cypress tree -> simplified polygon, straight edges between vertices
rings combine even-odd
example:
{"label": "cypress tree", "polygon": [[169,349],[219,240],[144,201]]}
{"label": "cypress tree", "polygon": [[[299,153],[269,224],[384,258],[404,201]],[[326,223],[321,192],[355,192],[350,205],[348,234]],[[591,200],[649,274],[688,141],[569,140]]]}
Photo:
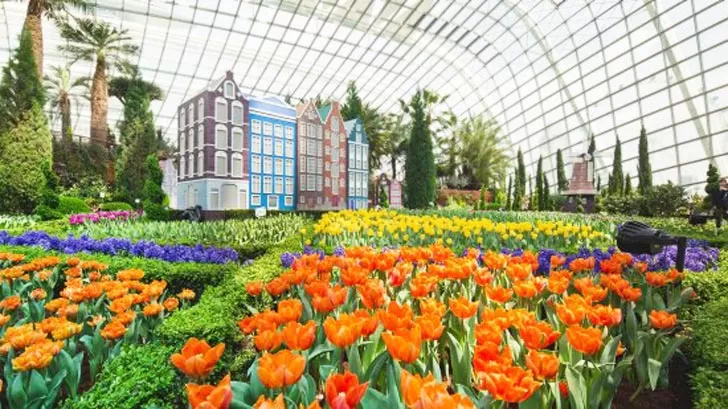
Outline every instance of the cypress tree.
{"label": "cypress tree", "polygon": [[0,127],[0,133],[5,132],[19,125],[27,116],[35,104],[43,108],[45,103],[45,92],[42,83],[36,74],[36,65],[33,53],[31,35],[24,28],[20,35],[20,42],[8,64],[3,69],[3,76],[0,85]]}
{"label": "cypress tree", "polygon": [[144,198],[144,185],[139,182],[147,179],[148,166],[143,166],[150,154],[155,154],[158,146],[157,138],[152,114],[150,110],[148,93],[142,88],[134,86],[128,90],[124,107],[124,117],[120,126],[122,143],[121,150],[117,163],[116,191],[118,199],[132,204],[137,199]]}
{"label": "cypress tree", "polygon": [[547,211],[551,210],[552,205],[551,200],[549,189],[549,184],[548,180],[547,175],[544,174],[543,177],[543,190],[542,188],[543,194],[543,210]]}
{"label": "cypress tree", "polygon": [[346,100],[341,109],[341,115],[345,121],[358,118],[362,118],[363,105],[361,99],[358,95],[356,85],[354,81],[349,81],[347,88],[347,96]]}
{"label": "cypress tree", "polygon": [[534,206],[534,197],[533,184],[532,179],[529,174],[527,177],[528,183],[528,210],[533,210]]}
{"label": "cypress tree", "polygon": [[626,196],[631,194],[632,190],[631,179],[629,174],[626,174],[625,176],[624,187],[624,195]]}
{"label": "cypress tree", "polygon": [[596,190],[599,194],[600,193],[602,188],[601,183],[601,176],[597,176],[597,181]]}
{"label": "cypress tree", "polygon": [[509,175],[508,182],[506,204],[505,208],[509,211],[512,207],[512,199],[511,201],[512,195],[512,185],[513,183],[512,176]]}
{"label": "cypress tree", "polygon": [[408,145],[405,166],[405,188],[408,208],[417,209],[427,208],[434,202],[435,196],[436,169],[433,150],[433,144],[428,124],[426,119],[425,104],[422,91],[418,90],[413,97],[411,104],[412,123],[410,140]]}
{"label": "cypress tree", "polygon": [[638,190],[641,195],[645,195],[648,190],[652,185],[652,179],[650,159],[649,157],[648,142],[645,128],[642,126],[640,134],[639,145],[638,177],[639,181]]}
{"label": "cypress tree", "polygon": [[380,185],[378,200],[378,204],[380,208],[388,208],[390,207],[386,190],[384,189],[384,185]]}
{"label": "cypress tree", "polygon": [[146,159],[146,179],[144,185],[144,210],[146,217],[152,220],[165,220],[168,218],[166,209],[164,203],[166,196],[162,188],[163,174],[155,154],[149,154]]}
{"label": "cypress tree", "polygon": [[525,195],[526,189],[526,171],[523,156],[520,147],[517,154],[517,176],[516,181],[517,179],[517,184],[520,188],[521,196]]}
{"label": "cypress tree", "polygon": [[536,181],[536,187],[537,201],[535,204],[538,210],[544,210],[545,206],[544,199],[544,193],[543,188],[544,182],[543,165],[542,156],[540,156],[538,162],[537,166]]}
{"label": "cypress tree", "polygon": [[607,194],[611,194],[614,189],[613,175],[611,173],[608,175]]}
{"label": "cypress tree", "polygon": [[707,177],[705,191],[708,195],[706,202],[711,204],[713,194],[718,191],[720,187],[719,183],[720,181],[720,176],[717,167],[713,166],[713,164],[709,162],[709,167],[707,173],[706,172]]}
{"label": "cypress tree", "polygon": [[557,151],[557,189],[560,193],[568,189],[568,181],[565,174],[565,167],[561,150],[559,148]]}
{"label": "cypress tree", "polygon": [[594,160],[594,154],[596,150],[595,137],[593,133],[592,132],[590,143],[588,148],[588,152],[593,162]]}
{"label": "cypress tree", "polygon": [[617,137],[615,146],[612,176],[613,176],[612,181],[613,182],[611,188],[610,193],[620,196],[624,193],[624,176],[622,166],[621,143],[618,137]]}

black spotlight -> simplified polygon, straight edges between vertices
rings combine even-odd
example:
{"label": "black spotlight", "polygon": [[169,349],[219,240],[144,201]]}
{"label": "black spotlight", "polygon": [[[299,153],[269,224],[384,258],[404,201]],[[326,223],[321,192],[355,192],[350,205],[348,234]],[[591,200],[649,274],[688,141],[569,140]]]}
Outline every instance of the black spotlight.
{"label": "black spotlight", "polygon": [[621,251],[637,254],[649,254],[653,255],[661,252],[665,245],[677,245],[677,254],[676,267],[681,273],[684,269],[687,239],[686,237],[674,237],[660,230],[651,227],[645,223],[634,221],[630,221],[622,224],[617,228],[617,245]]}

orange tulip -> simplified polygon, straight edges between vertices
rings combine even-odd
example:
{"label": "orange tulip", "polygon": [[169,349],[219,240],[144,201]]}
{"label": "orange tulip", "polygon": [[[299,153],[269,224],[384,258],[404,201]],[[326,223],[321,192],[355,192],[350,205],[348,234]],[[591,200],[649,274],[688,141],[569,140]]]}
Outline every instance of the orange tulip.
{"label": "orange tulip", "polygon": [[302,314],[303,310],[303,306],[301,301],[297,299],[286,299],[288,300],[283,300],[278,303],[277,311],[282,323],[290,322],[294,321],[298,321]]}
{"label": "orange tulip", "polygon": [[480,383],[479,388],[487,391],[497,400],[501,400],[512,403],[520,403],[530,398],[541,385],[539,381],[535,381],[531,372],[518,367],[509,366],[504,368],[500,371],[484,372],[480,373]]}
{"label": "orange tulip", "polygon": [[256,347],[259,351],[271,351],[279,347],[283,341],[283,337],[282,333],[276,330],[265,330],[256,335],[254,339],[254,343]]}
{"label": "orange tulip", "polygon": [[394,301],[391,301],[386,310],[379,311],[379,320],[387,330],[392,331],[401,328],[407,328],[412,327],[413,313],[409,305],[405,304],[401,305]]}
{"label": "orange tulip", "polygon": [[326,313],[330,312],[342,305],[343,305],[346,299],[349,289],[338,284],[331,287],[330,288],[327,283],[326,285],[317,290],[318,291],[312,295],[312,306],[317,312]]}
{"label": "orange tulip", "polygon": [[496,287],[486,287],[485,290],[487,298],[492,301],[502,304],[506,302],[511,299],[513,294],[513,290],[507,289],[503,287],[498,286]]}
{"label": "orange tulip", "polygon": [[423,340],[430,341],[434,341],[440,338],[444,331],[444,327],[442,323],[441,318],[435,315],[424,315],[415,318],[414,323],[420,328]]}
{"label": "orange tulip", "polygon": [[557,356],[551,353],[545,353],[532,350],[531,349],[525,359],[526,365],[534,374],[537,379],[553,379],[558,374],[559,366],[559,360]]}
{"label": "orange tulip", "polygon": [[665,286],[668,282],[668,276],[665,274],[653,272],[647,272],[645,276],[647,282],[650,286],[655,287],[661,287]]}
{"label": "orange tulip", "polygon": [[192,409],[227,409],[232,401],[233,395],[230,383],[231,379],[228,373],[217,386],[207,385],[187,384],[188,399]]}
{"label": "orange tulip", "polygon": [[0,308],[11,311],[16,309],[20,306],[21,302],[20,296],[16,295],[11,295],[0,301]]}
{"label": "orange tulip", "polygon": [[10,321],[11,317],[10,315],[5,315],[0,313],[0,327],[2,327]]}
{"label": "orange tulip", "polygon": [[593,355],[599,352],[602,346],[602,330],[598,328],[585,328],[578,326],[572,326],[566,329],[566,336],[569,343],[574,349],[587,355]]}
{"label": "orange tulip", "polygon": [[569,270],[575,273],[588,271],[592,271],[595,266],[595,260],[592,256],[588,258],[578,258],[572,261],[569,265]]}
{"label": "orange tulip", "polygon": [[265,285],[265,289],[271,296],[276,297],[289,290],[290,285],[284,278],[279,277],[272,280]]}
{"label": "orange tulip", "polygon": [[671,314],[664,310],[654,310],[650,312],[649,317],[651,325],[653,328],[666,330],[674,327],[677,323],[677,314]]}
{"label": "orange tulip", "polygon": [[569,392],[568,385],[566,382],[562,381],[563,382],[559,382],[558,387],[559,387],[559,391],[561,395],[564,399],[567,399],[569,395]]}
{"label": "orange tulip", "polygon": [[34,369],[39,370],[47,367],[51,363],[53,359],[60,351],[63,347],[63,341],[58,341],[54,342],[47,339],[41,341],[28,346],[24,351],[24,352],[12,360],[13,371],[26,371]]}
{"label": "orange tulip", "polygon": [[620,324],[622,317],[620,308],[614,308],[610,306],[602,305],[595,305],[588,311],[587,316],[592,325],[610,327]]}
{"label": "orange tulip", "polygon": [[439,278],[435,275],[428,273],[421,273],[412,279],[410,283],[410,293],[413,298],[421,298],[426,296],[432,292],[436,289],[439,282]]}
{"label": "orange tulip", "polygon": [[420,353],[422,338],[421,332],[419,326],[415,326],[410,329],[400,328],[395,331],[394,334],[387,332],[382,334],[382,337],[390,354],[395,359],[407,363],[411,363],[417,360]]}
{"label": "orange tulip", "polygon": [[178,308],[179,304],[179,300],[175,297],[168,297],[163,303],[163,305],[167,311],[172,311]]}
{"label": "orange tulip", "polygon": [[246,284],[246,291],[248,295],[255,297],[261,294],[263,290],[263,283],[259,281],[254,281]]}
{"label": "orange tulip", "polygon": [[535,281],[531,280],[524,280],[513,284],[513,289],[518,297],[526,299],[530,299],[534,297],[540,293],[539,289],[536,285]]}
{"label": "orange tulip", "polygon": [[194,299],[196,295],[195,292],[190,289],[183,289],[179,294],[178,292],[177,297],[180,299],[189,301],[190,300]]}
{"label": "orange tulip", "polygon": [[400,383],[403,399],[407,407],[411,409],[475,409],[471,401],[468,405],[469,398],[462,399],[463,395],[449,395],[447,391],[447,384],[436,382],[431,374],[424,378],[419,375],[413,375],[402,369],[400,376]]}
{"label": "orange tulip", "polygon": [[190,338],[183,347],[180,353],[173,354],[170,359],[174,366],[176,367],[188,376],[196,378],[204,378],[210,374],[223,354],[225,347],[225,343],[220,343],[213,348],[205,341],[194,338]]}
{"label": "orange tulip", "polygon": [[490,285],[494,277],[492,273],[486,268],[479,268],[474,271],[473,276],[475,283],[481,287],[485,287]]}
{"label": "orange tulip", "polygon": [[274,354],[266,353],[259,359],[258,375],[263,385],[270,389],[281,388],[293,385],[300,379],[303,374],[306,364],[305,358],[288,350],[284,349]]}
{"label": "orange tulip", "polygon": [[556,255],[552,255],[550,259],[550,265],[552,269],[559,267],[560,267],[565,264],[565,257]]}
{"label": "orange tulip", "polygon": [[350,287],[359,285],[364,284],[367,280],[368,272],[360,266],[356,265],[351,265],[346,268],[342,269],[340,274],[341,280],[343,284]]}
{"label": "orange tulip", "polygon": [[640,288],[634,287],[630,287],[622,290],[617,294],[625,301],[631,302],[635,302],[639,300],[642,296],[642,292]]}
{"label": "orange tulip", "polygon": [[362,285],[356,286],[362,304],[368,309],[374,309],[382,307],[386,301],[385,298],[386,291],[383,282],[377,279],[366,280]]}
{"label": "orange tulip", "polygon": [[490,321],[483,321],[475,326],[475,337],[477,345],[481,345],[487,342],[490,342],[497,345],[500,345],[502,341],[502,331],[503,331],[497,323]]}
{"label": "orange tulip", "polygon": [[450,309],[453,313],[453,314],[459,318],[464,319],[470,318],[476,314],[479,302],[471,302],[467,297],[462,296],[456,299],[449,299],[449,305]]}
{"label": "orange tulip", "polygon": [[114,340],[120,338],[125,334],[127,329],[125,325],[121,322],[115,319],[113,319],[103,328],[101,332],[101,336],[105,339],[110,340]]}
{"label": "orange tulip", "polygon": [[604,260],[600,261],[600,272],[603,274],[607,274],[622,275],[622,269],[623,265],[617,260],[615,260],[613,255],[613,259]]}
{"label": "orange tulip", "polygon": [[337,318],[329,317],[324,321],[323,325],[328,341],[340,348],[346,348],[353,344],[361,335],[361,333],[364,323],[362,319],[352,314],[347,314],[343,313]]}
{"label": "orange tulip", "polygon": [[307,350],[313,345],[316,335],[316,323],[313,321],[309,321],[304,325],[297,322],[289,322],[282,330],[283,339],[289,349],[294,350]]}
{"label": "orange tulip", "polygon": [[363,337],[367,337],[375,332],[379,325],[378,317],[376,313],[374,315],[370,315],[368,311],[363,309],[359,309],[354,311],[354,315],[362,320],[363,326],[362,324],[361,335]]}
{"label": "orange tulip", "polygon": [[518,329],[520,336],[527,348],[534,350],[545,349],[554,343],[561,335],[559,331],[555,331],[551,325],[543,321],[532,321],[518,327]]}
{"label": "orange tulip", "polygon": [[144,316],[149,317],[157,316],[165,309],[162,305],[155,302],[154,302],[144,306],[143,311]]}
{"label": "orange tulip", "polygon": [[510,366],[512,363],[512,354],[510,348],[506,346],[501,351],[499,345],[491,342],[487,342],[475,346],[472,362],[473,369],[476,373],[483,372],[489,372],[491,368],[495,367]]}
{"label": "orange tulip", "polygon": [[285,401],[284,400],[283,394],[279,394],[274,400],[270,400],[265,397],[265,395],[261,395],[256,402],[253,407],[255,409],[286,409]]}
{"label": "orange tulip", "polygon": [[569,326],[573,325],[577,325],[581,323],[584,319],[586,314],[586,308],[577,306],[571,308],[565,305],[557,304],[556,303],[555,307],[558,318],[565,324]]}
{"label": "orange tulip", "polygon": [[422,315],[433,315],[437,316],[441,318],[445,315],[446,311],[446,307],[444,303],[436,299],[432,298],[424,298],[419,300],[420,311]]}
{"label": "orange tulip", "polygon": [[331,408],[342,409],[354,409],[361,400],[366,392],[369,382],[360,384],[357,376],[347,370],[344,374],[335,374],[328,377],[325,386],[325,393],[326,399]]}

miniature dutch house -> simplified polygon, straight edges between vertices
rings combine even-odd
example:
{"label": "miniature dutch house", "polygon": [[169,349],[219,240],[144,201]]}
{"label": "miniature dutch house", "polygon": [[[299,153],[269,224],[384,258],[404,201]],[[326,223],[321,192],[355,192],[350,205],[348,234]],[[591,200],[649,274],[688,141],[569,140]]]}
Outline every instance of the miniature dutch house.
{"label": "miniature dutch house", "polygon": [[348,138],[348,159],[347,206],[350,209],[366,209],[368,206],[368,193],[369,177],[368,160],[369,142],[361,120],[357,118],[345,122]]}
{"label": "miniature dutch house", "polygon": [[323,190],[324,194],[323,205],[320,209],[327,210],[338,210],[346,208],[347,148],[347,134],[343,119],[340,113],[340,104],[336,100],[318,109],[323,124],[324,134],[323,146],[324,150],[323,155],[324,167],[323,171],[324,183]]}
{"label": "miniature dutch house", "polygon": [[322,207],[324,199],[323,188],[323,127],[321,119],[313,101],[297,105],[298,143],[298,202],[297,209],[302,210],[314,210]]}

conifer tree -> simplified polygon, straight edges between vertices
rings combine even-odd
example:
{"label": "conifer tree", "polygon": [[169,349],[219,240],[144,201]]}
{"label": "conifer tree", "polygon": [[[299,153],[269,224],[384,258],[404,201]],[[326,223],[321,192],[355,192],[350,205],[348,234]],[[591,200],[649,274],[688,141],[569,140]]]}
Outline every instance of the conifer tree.
{"label": "conifer tree", "polygon": [[535,204],[538,210],[544,210],[545,205],[544,204],[543,177],[544,179],[543,168],[543,161],[540,155],[537,166],[536,181],[536,187],[537,201]]}
{"label": "conifer tree", "polygon": [[625,176],[624,187],[624,195],[627,196],[631,194],[632,188],[631,182],[631,178],[629,174],[626,174]]}
{"label": "conifer tree", "polygon": [[36,103],[43,109],[45,102],[45,91],[42,84],[37,75],[30,34],[27,30],[23,30],[20,35],[20,42],[8,64],[3,69],[2,83],[0,81],[0,133],[7,131],[20,124]]}
{"label": "conifer tree", "polygon": [[426,117],[425,108],[425,102],[423,98],[423,91],[417,90],[410,104],[412,120],[410,139],[407,150],[405,166],[405,189],[407,201],[407,207],[413,209],[420,209],[429,207],[435,198],[435,191],[436,169],[433,148],[433,143]]}
{"label": "conifer tree", "polygon": [[509,176],[508,181],[507,193],[505,209],[510,210],[512,207],[512,188],[513,183],[512,176]]}
{"label": "conifer tree", "polygon": [[149,154],[146,159],[146,179],[144,185],[144,210],[146,217],[152,220],[168,220],[167,212],[164,204],[166,196],[162,188],[163,177],[163,173],[161,169],[157,158],[155,154]]}
{"label": "conifer tree", "polygon": [[614,157],[612,171],[612,184],[610,187],[610,193],[619,196],[623,195],[624,189],[624,176],[623,172],[622,165],[621,142],[617,136],[616,143],[614,153]]}
{"label": "conifer tree", "polygon": [[638,190],[641,195],[645,195],[652,185],[652,174],[649,153],[647,135],[643,125],[640,132],[639,145],[638,176],[639,181]]}
{"label": "conifer tree", "polygon": [[593,162],[594,160],[594,154],[596,151],[595,137],[594,134],[591,134],[591,138],[590,143],[588,148],[588,152]]}
{"label": "conifer tree", "polygon": [[557,191],[562,192],[568,189],[568,181],[566,177],[565,171],[565,167],[564,163],[561,149],[557,149]]}
{"label": "conifer tree", "polygon": [[527,183],[525,166],[523,156],[520,147],[517,154],[517,177],[518,185],[520,189],[521,196],[525,195],[526,189],[526,183]]}
{"label": "conifer tree", "polygon": [[362,110],[363,112],[363,104],[361,99],[358,95],[355,81],[349,81],[347,88],[347,96],[346,100],[341,109],[341,114],[344,120],[347,121],[353,119],[360,118],[363,120]]}
{"label": "conifer tree", "polygon": [[543,201],[543,209],[541,210],[547,211],[552,210],[552,203],[549,190],[550,189],[548,180],[547,175],[543,174],[543,189],[542,187],[543,196],[542,203]]}

